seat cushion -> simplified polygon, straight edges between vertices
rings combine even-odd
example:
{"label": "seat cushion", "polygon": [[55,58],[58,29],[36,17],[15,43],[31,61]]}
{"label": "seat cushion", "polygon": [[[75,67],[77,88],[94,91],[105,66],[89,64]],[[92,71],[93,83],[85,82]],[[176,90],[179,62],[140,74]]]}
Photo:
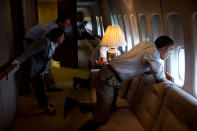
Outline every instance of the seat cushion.
{"label": "seat cushion", "polygon": [[153,126],[153,131],[159,131],[157,130],[168,131],[175,131],[173,130],[182,131],[188,131],[193,130],[197,131],[197,99],[187,93],[181,89],[175,86],[170,86],[172,87],[168,89],[166,93],[162,107],[155,123],[154,128]]}
{"label": "seat cushion", "polygon": [[112,114],[110,119],[107,124],[104,125],[98,128],[97,131],[132,131],[130,130],[137,131],[144,131],[144,129],[140,122],[139,121],[133,113],[130,108],[121,108],[123,109],[119,109],[113,113]]}

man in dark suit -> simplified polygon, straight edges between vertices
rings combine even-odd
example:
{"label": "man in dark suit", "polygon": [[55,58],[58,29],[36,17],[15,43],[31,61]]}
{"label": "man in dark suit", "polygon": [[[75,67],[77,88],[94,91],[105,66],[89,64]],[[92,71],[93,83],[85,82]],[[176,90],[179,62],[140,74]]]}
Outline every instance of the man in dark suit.
{"label": "man in dark suit", "polygon": [[45,75],[46,74],[47,74],[50,64],[50,60],[55,51],[55,47],[63,42],[64,38],[64,31],[63,31],[59,28],[53,28],[46,36],[46,38],[39,39],[34,42],[22,55],[15,59],[12,63],[14,65],[19,65],[26,61],[27,59],[31,59],[30,76],[30,80],[34,89],[37,99],[39,106],[44,108],[47,114],[52,115],[54,114],[56,110],[55,111],[54,107],[49,105],[48,102],[47,97],[44,90],[43,79]]}

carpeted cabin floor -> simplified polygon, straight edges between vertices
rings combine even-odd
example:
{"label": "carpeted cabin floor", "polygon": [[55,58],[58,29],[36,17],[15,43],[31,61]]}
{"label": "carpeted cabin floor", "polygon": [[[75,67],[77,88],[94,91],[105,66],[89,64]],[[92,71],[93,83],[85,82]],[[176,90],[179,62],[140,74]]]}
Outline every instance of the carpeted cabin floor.
{"label": "carpeted cabin floor", "polygon": [[64,118],[64,109],[63,111],[64,105],[64,101],[66,97],[71,97],[80,100],[84,101],[88,101],[89,99],[89,90],[86,88],[81,88],[73,89],[73,77],[78,77],[82,78],[87,79],[89,75],[88,66],[88,61],[90,56],[93,49],[91,45],[87,40],[83,40],[78,42],[78,55],[79,68],[75,69],[59,67],[57,63],[53,62],[52,69],[53,74],[55,81],[55,86],[56,86],[63,89],[65,91],[61,92],[46,92],[49,98],[49,103],[55,104],[54,105],[57,111],[55,115],[54,116],[50,116],[45,114],[43,109],[38,107],[33,88],[30,94],[19,96],[19,106],[17,115],[16,119],[13,124],[11,130],[14,131],[73,131],[80,127],[84,122],[90,118],[91,118],[92,113],[82,114],[79,109],[80,108],[75,108],[70,112],[66,118]]}

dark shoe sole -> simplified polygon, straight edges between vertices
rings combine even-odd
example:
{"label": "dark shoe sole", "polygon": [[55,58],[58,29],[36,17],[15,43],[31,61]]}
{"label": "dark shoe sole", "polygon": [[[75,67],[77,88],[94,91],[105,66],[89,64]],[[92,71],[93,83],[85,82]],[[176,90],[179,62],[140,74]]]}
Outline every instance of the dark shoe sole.
{"label": "dark shoe sole", "polygon": [[67,98],[65,99],[64,108],[64,117],[67,117],[68,112],[73,109],[73,108],[78,106],[78,101],[75,100],[71,98]]}
{"label": "dark shoe sole", "polygon": [[48,92],[63,92],[65,90],[58,88],[50,88],[52,89],[47,89]]}

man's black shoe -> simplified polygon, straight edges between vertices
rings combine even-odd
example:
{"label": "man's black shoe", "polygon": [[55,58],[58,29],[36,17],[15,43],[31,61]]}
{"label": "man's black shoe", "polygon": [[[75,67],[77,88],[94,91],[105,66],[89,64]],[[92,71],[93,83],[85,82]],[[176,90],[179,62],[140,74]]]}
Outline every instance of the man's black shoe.
{"label": "man's black shoe", "polygon": [[89,88],[89,80],[87,79],[80,79],[79,88]]}
{"label": "man's black shoe", "polygon": [[55,87],[57,88],[50,88],[46,90],[49,92],[62,92],[64,90],[60,88]]}
{"label": "man's black shoe", "polygon": [[46,114],[52,116],[56,113],[56,110],[53,104],[49,104],[49,105],[44,107],[45,111]]}
{"label": "man's black shoe", "polygon": [[79,78],[75,77],[73,79],[73,88],[76,89],[79,82]]}
{"label": "man's black shoe", "polygon": [[71,98],[67,98],[65,99],[64,110],[64,117],[67,117],[68,112],[74,108],[75,107],[79,106],[79,102],[78,101]]}

